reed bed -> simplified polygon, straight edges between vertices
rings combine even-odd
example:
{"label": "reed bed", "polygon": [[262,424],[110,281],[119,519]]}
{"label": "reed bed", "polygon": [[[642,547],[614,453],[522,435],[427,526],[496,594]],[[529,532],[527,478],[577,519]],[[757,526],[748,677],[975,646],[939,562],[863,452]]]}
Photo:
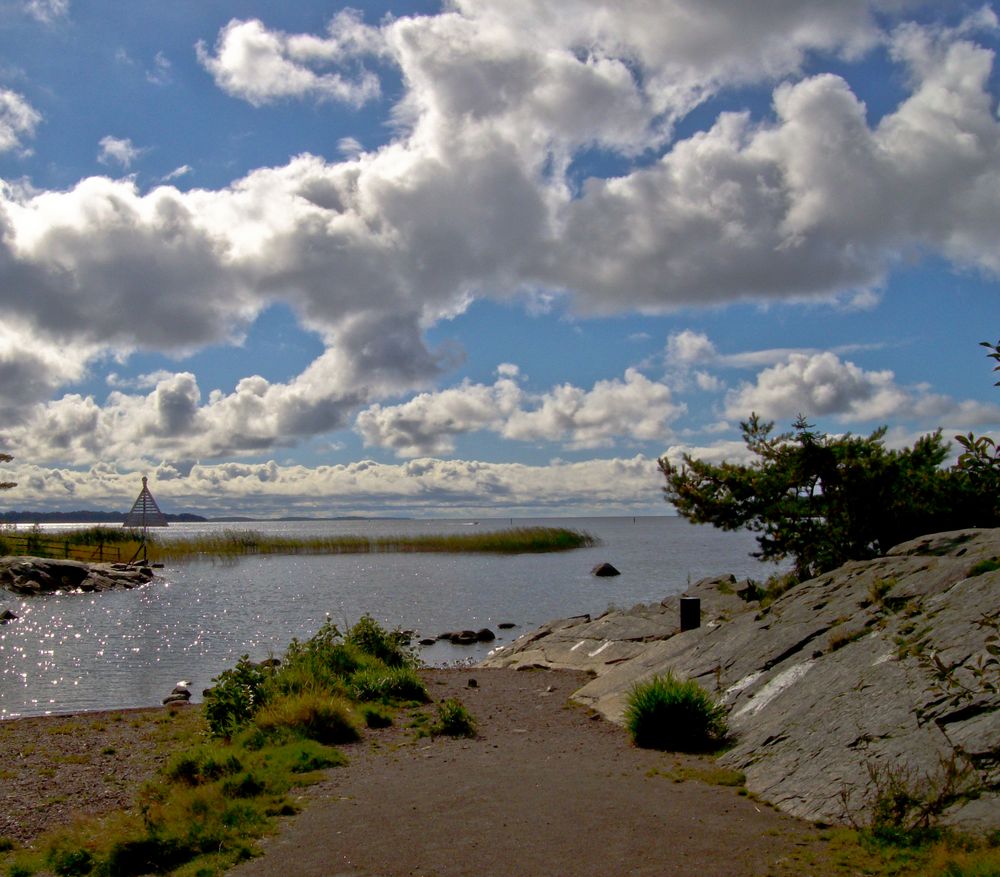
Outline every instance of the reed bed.
{"label": "reed bed", "polygon": [[150,559],[158,562],[212,559],[228,559],[251,555],[406,553],[480,553],[503,554],[541,553],[570,550],[595,545],[595,539],[587,533],[562,528],[530,527],[474,533],[405,536],[401,535],[373,538],[351,535],[298,538],[265,535],[253,530],[227,530],[217,535],[208,535],[189,539],[161,540],[151,533],[147,548]]}

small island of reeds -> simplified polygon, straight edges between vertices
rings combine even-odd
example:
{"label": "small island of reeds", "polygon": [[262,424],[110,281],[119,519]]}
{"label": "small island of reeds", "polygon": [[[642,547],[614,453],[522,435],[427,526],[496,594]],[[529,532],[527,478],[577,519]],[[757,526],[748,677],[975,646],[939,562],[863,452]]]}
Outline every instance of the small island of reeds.
{"label": "small island of reeds", "polygon": [[[234,559],[244,556],[261,555],[398,553],[471,553],[516,554],[565,551],[596,545],[596,539],[585,532],[553,527],[526,527],[455,534],[394,535],[375,537],[359,535],[337,535],[300,537],[271,535],[252,530],[227,529],[217,533],[165,538],[156,533],[148,533],[145,554],[150,562],[171,562]],[[0,553],[69,557],[84,560],[127,560],[142,550],[142,532],[136,530],[95,527],[83,530],[44,534],[5,534],[0,537]]]}

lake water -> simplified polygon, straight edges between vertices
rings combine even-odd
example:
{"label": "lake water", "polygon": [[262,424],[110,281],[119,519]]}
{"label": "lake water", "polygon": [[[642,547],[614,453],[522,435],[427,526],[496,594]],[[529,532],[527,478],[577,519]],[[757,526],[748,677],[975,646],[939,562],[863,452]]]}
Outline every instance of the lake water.
{"label": "lake water", "polygon": [[[726,572],[763,579],[775,569],[748,556],[756,545],[750,533],[729,533],[665,517],[480,520],[476,522],[395,520],[233,524],[178,524],[157,532],[157,537],[174,538],[215,529],[252,529],[267,534],[307,535],[341,533],[380,535],[463,532],[531,525],[564,526],[586,531],[601,541],[593,548],[555,554],[508,556],[383,554],[377,555],[255,557],[224,563],[169,564],[152,583],[140,589],[93,594],[72,593],[25,599],[0,591],[0,610],[10,609],[20,618],[0,626],[0,718],[156,705],[183,679],[197,695],[244,653],[256,660],[281,653],[292,637],[309,638],[328,616],[343,628],[367,612],[389,627],[412,628],[425,637],[450,629],[490,627],[507,641],[551,619],[656,601],[684,590],[690,581]],[[494,646],[457,647],[444,642],[420,649],[425,664],[442,665],[480,660]],[[613,578],[595,578],[589,571],[603,560],[613,563],[623,574]],[[517,623],[515,630],[497,631],[500,622]]]}

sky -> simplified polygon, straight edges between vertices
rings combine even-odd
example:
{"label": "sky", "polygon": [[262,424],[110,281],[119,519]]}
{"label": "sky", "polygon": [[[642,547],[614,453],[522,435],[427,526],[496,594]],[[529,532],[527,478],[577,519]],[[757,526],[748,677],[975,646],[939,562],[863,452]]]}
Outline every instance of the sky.
{"label": "sky", "polygon": [[1000,390],[981,342],[1000,338],[1000,139],[997,4],[956,0],[559,0],[486,0],[268,3],[250,0],[0,0],[0,450],[15,457],[0,473],[19,486],[0,495],[0,509],[127,510],[146,476],[163,510],[213,515],[536,516],[665,514],[658,458],[745,459],[738,424],[754,411],[786,430],[799,413],[828,433],[866,433],[885,425],[887,445],[898,448],[933,430],[1000,436]]}

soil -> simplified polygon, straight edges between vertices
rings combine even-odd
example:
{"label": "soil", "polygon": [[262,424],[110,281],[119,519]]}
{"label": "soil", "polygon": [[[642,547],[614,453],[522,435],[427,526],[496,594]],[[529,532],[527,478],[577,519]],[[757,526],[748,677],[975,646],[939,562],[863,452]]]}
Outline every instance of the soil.
{"label": "soil", "polygon": [[[642,750],[631,745],[626,732],[567,699],[588,677],[572,672],[465,669],[422,671],[434,702],[457,697],[476,719],[478,735],[472,739],[416,736],[437,713],[434,705],[401,714],[393,727],[367,733],[362,742],[344,748],[350,764],[330,771],[321,783],[301,791],[303,812],[283,822],[277,834],[262,841],[263,855],[231,870],[232,877],[421,877],[592,875],[793,875],[830,873],[814,864],[825,843],[818,828],[781,814],[749,796],[705,758]],[[0,721],[0,835],[22,843],[82,812],[93,814],[125,807],[166,756],[171,744],[198,726],[200,710],[190,707]]]}

